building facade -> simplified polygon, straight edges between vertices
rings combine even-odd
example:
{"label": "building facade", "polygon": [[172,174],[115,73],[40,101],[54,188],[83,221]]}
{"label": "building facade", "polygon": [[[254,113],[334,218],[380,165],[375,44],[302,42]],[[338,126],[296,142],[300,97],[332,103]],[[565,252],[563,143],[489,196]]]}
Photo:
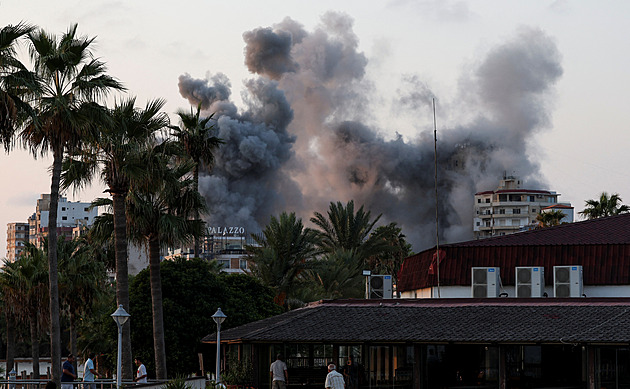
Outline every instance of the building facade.
{"label": "building facade", "polygon": [[562,222],[573,222],[573,207],[568,203],[558,203],[559,194],[553,191],[526,189],[521,187],[523,182],[517,177],[506,176],[501,180],[497,190],[479,192],[474,195],[473,234],[475,239],[506,235],[530,229],[536,224],[536,218],[539,213],[559,209],[566,215]]}
{"label": "building facade", "polygon": [[24,248],[24,244],[29,241],[29,224],[20,222],[7,223],[7,248],[6,261],[10,262],[14,262],[15,260],[20,254]]}

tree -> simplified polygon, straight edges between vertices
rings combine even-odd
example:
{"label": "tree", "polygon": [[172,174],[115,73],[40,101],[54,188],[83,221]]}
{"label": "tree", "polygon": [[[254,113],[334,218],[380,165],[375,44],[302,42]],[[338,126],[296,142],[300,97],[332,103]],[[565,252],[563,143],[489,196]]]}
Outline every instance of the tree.
{"label": "tree", "polygon": [[362,264],[372,255],[376,255],[388,248],[386,243],[370,235],[373,228],[380,218],[381,214],[371,221],[371,211],[365,211],[362,205],[356,213],[354,211],[354,201],[351,200],[344,206],[341,202],[333,203],[331,201],[327,219],[323,214],[316,212],[310,220],[320,229],[317,233],[320,248],[323,252],[332,253],[339,249],[354,250],[356,259]]}
{"label": "tree", "polygon": [[382,250],[376,254],[369,257],[368,262],[369,269],[375,274],[382,274],[391,275],[394,285],[398,284],[397,274],[404,260],[412,254],[412,247],[406,240],[401,228],[396,225],[398,224],[394,222],[387,225],[378,227],[371,235],[371,239],[382,242],[387,249]]}
{"label": "tree", "polygon": [[31,347],[34,378],[39,379],[39,341],[40,329],[47,325],[46,302],[48,295],[48,288],[47,284],[48,272],[45,253],[30,243],[26,243],[24,250],[16,261],[6,264],[0,274],[0,282],[4,293],[5,304],[21,308],[15,311],[18,320],[23,323],[27,323],[30,329]]}
{"label": "tree", "polygon": [[[144,110],[135,107],[136,98],[130,98],[119,103],[110,111],[111,119],[107,126],[103,126],[93,139],[89,148],[85,148],[76,158],[67,158],[64,162],[64,174],[62,178],[65,187],[72,185],[80,187],[91,182],[96,170],[100,168],[100,179],[105,183],[112,198],[113,218],[113,229],[116,263],[116,289],[117,303],[128,310],[130,306],[129,291],[127,247],[128,247],[126,201],[132,182],[151,182],[151,171],[146,168],[145,151],[155,140],[157,132],[169,125],[168,116],[161,111],[165,103],[161,98],[147,102]],[[131,379],[133,373],[131,351],[130,327],[126,324],[123,328],[123,378]],[[102,200],[94,205],[103,205]]]}
{"label": "tree", "polygon": [[541,212],[537,215],[536,220],[538,224],[536,228],[545,228],[560,225],[562,220],[566,215],[560,210],[552,210],[550,211]]}
{"label": "tree", "polygon": [[[166,346],[169,351],[166,357],[171,376],[181,376],[196,372],[198,363],[197,354],[200,350],[200,341],[217,327],[211,316],[220,306],[228,317],[222,325],[224,330],[281,313],[282,309],[273,302],[274,293],[272,289],[264,286],[255,278],[245,274],[217,274],[209,262],[197,258],[190,260],[178,259],[161,261],[162,287],[164,314],[166,319],[165,336]],[[148,371],[152,370],[153,344],[147,335],[151,330],[151,294],[150,269],[144,269],[131,281],[130,292],[133,301],[131,326],[135,352],[147,361]]]}
{"label": "tree", "polygon": [[167,379],[166,352],[164,338],[163,305],[160,264],[160,252],[162,248],[190,242],[193,237],[203,233],[203,224],[198,220],[191,220],[190,216],[197,211],[205,210],[203,199],[193,187],[191,179],[187,178],[193,166],[189,161],[176,161],[176,150],[171,150],[173,144],[164,142],[147,151],[147,168],[152,174],[151,182],[141,183],[131,189],[127,204],[129,228],[135,241],[148,246],[152,302],[153,332],[155,357],[156,379]]}
{"label": "tree", "polygon": [[[29,107],[22,99],[24,92],[38,87],[33,73],[29,71],[16,56],[16,48],[18,40],[33,31],[34,27],[21,22],[16,25],[9,25],[0,29],[0,134],[10,134],[14,132],[19,124],[19,117],[30,111]],[[2,137],[2,141],[7,151],[11,148],[12,139],[9,137]]]}
{"label": "tree", "polygon": [[312,263],[311,267],[307,272],[306,282],[301,284],[300,295],[305,302],[315,301],[321,299],[352,298],[361,298],[364,294],[364,280],[361,263],[356,257],[355,251],[340,248],[331,253],[327,253],[321,258]]}
{"label": "tree", "polygon": [[[218,138],[212,135],[214,131],[214,127],[208,124],[213,115],[204,118],[200,116],[201,102],[197,107],[196,113],[191,109],[190,113],[180,109],[177,113],[180,119],[180,126],[169,126],[172,130],[172,134],[183,147],[187,155],[191,158],[194,163],[193,172],[194,187],[198,192],[200,166],[204,166],[208,168],[212,167],[214,160],[214,151],[224,142]],[[194,256],[199,258],[200,252],[200,246],[199,239],[197,236],[194,241]],[[199,220],[199,214],[195,213],[194,218]]]}
{"label": "tree", "polygon": [[598,201],[593,199],[585,201],[586,206],[584,210],[578,213],[587,219],[592,219],[611,216],[630,212],[630,207],[621,203],[622,199],[616,192],[609,196],[607,192],[602,192]]}
{"label": "tree", "polygon": [[[12,146],[15,137],[20,138],[22,144],[36,156],[45,154],[50,150],[53,156],[48,227],[48,237],[49,291],[51,354],[52,360],[61,360],[57,245],[57,212],[62,162],[65,153],[73,153],[78,150],[85,139],[91,138],[98,124],[107,121],[106,110],[97,103],[111,91],[123,89],[120,83],[105,73],[105,64],[93,58],[90,46],[93,42],[93,38],[77,36],[77,25],[73,24],[62,36],[58,37],[42,30],[32,31],[28,33],[29,49],[34,78],[37,82],[32,85],[24,84],[22,88],[25,103],[22,106],[26,112],[19,126],[2,127],[0,135],[7,150]],[[52,364],[53,380],[60,386],[61,368],[60,364]]]}
{"label": "tree", "polygon": [[246,246],[252,273],[266,285],[274,289],[276,293],[275,302],[284,307],[286,299],[290,297],[294,291],[299,277],[303,271],[309,267],[309,260],[315,257],[318,251],[316,247],[317,237],[314,231],[303,226],[302,220],[297,218],[294,212],[289,214],[283,212],[279,218],[272,216],[269,223],[260,235],[252,235],[256,244]]}
{"label": "tree", "polygon": [[91,312],[94,301],[104,293],[105,282],[107,277],[105,271],[104,264],[89,256],[89,249],[84,238],[76,238],[70,241],[60,236],[58,244],[58,249],[60,272],[60,294],[63,310],[68,314],[70,335],[70,352],[78,356],[77,339],[77,321],[86,314]]}

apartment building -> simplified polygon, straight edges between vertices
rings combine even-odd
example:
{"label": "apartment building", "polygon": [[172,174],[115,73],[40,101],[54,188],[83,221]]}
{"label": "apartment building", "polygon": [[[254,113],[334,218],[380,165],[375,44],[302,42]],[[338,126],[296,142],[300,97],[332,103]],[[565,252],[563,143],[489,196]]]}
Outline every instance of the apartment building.
{"label": "apartment building", "polygon": [[531,229],[536,225],[536,218],[539,213],[554,210],[561,210],[565,215],[561,222],[573,222],[573,208],[570,203],[559,203],[558,199],[560,195],[553,191],[522,188],[522,182],[518,177],[506,176],[501,180],[497,189],[488,191],[479,192],[474,195],[473,231],[475,239],[506,235]]}
{"label": "apartment building", "polygon": [[13,222],[7,224],[7,248],[6,261],[11,262],[15,261],[16,257],[18,257],[24,248],[24,244],[29,241],[29,224],[21,222]]}

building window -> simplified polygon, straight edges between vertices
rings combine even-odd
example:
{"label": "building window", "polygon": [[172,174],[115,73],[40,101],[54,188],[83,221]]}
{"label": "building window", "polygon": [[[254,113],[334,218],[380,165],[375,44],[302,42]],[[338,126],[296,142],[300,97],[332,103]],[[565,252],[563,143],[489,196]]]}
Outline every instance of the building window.
{"label": "building window", "polygon": [[239,261],[239,265],[240,269],[245,270],[247,269],[247,260],[245,259],[240,259]]}
{"label": "building window", "polygon": [[499,214],[505,214],[505,209],[500,209],[499,212]]}
{"label": "building window", "polygon": [[85,212],[89,212],[89,207],[87,207],[85,208],[84,209]]}
{"label": "building window", "polygon": [[223,268],[229,269],[230,267],[230,260],[228,259],[219,259],[218,262],[222,267]]}
{"label": "building window", "polygon": [[535,196],[529,196],[529,200],[530,202],[534,202],[535,200]]}
{"label": "building window", "polygon": [[486,203],[490,203],[490,198],[486,198],[485,201]]}
{"label": "building window", "polygon": [[62,220],[67,220],[67,216],[62,216]]}
{"label": "building window", "polygon": [[477,199],[477,203],[481,203],[481,199],[479,199],[481,198]]}
{"label": "building window", "polygon": [[89,221],[89,217],[84,217],[84,220]]}
{"label": "building window", "polygon": [[532,208],[532,213],[536,213],[536,209],[534,208]]}
{"label": "building window", "polygon": [[517,209],[513,209],[512,212],[514,214],[519,214],[521,213],[521,209],[519,208],[515,208]]}
{"label": "building window", "polygon": [[476,223],[476,226],[480,226],[480,222],[478,220]]}
{"label": "building window", "polygon": [[507,200],[508,199],[506,194],[500,194],[499,197],[499,202],[506,202]]}
{"label": "building window", "polygon": [[64,211],[67,209],[64,207],[63,206],[61,210]]}

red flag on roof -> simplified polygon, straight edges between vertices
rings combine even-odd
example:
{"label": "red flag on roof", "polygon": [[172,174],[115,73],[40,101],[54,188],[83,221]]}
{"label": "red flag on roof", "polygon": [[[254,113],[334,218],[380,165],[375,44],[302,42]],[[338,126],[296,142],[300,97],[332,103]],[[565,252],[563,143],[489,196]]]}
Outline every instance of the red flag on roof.
{"label": "red flag on roof", "polygon": [[439,253],[439,264],[445,259],[446,254],[444,250],[441,249],[436,252],[433,255],[431,263],[428,269],[428,274],[433,275],[435,272],[435,264],[438,263],[438,259],[437,258]]}

